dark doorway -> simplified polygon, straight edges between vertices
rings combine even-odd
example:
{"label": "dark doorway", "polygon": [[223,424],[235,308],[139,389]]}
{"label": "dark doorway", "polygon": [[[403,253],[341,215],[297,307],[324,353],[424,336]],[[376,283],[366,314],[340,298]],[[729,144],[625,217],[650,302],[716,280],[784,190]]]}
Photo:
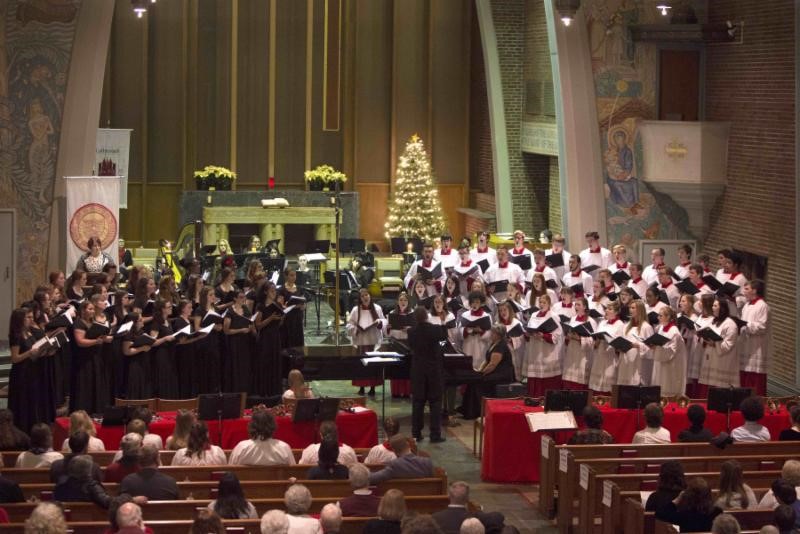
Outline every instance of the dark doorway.
{"label": "dark doorway", "polygon": [[661,49],[659,53],[659,120],[694,121],[700,120],[700,101],[701,51],[688,49],[682,50]]}

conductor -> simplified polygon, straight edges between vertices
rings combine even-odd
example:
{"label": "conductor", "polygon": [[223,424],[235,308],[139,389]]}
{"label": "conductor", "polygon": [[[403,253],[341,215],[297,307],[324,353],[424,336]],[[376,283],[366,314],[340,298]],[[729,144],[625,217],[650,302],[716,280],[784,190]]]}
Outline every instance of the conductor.
{"label": "conductor", "polygon": [[424,412],[426,401],[429,405],[430,411],[430,442],[437,443],[445,441],[441,433],[441,419],[444,370],[441,342],[447,338],[443,327],[434,325],[428,322],[428,311],[423,307],[417,307],[414,312],[416,325],[409,330],[408,337],[413,356],[411,362],[412,430],[413,437],[419,441],[423,439],[421,434],[424,423]]}

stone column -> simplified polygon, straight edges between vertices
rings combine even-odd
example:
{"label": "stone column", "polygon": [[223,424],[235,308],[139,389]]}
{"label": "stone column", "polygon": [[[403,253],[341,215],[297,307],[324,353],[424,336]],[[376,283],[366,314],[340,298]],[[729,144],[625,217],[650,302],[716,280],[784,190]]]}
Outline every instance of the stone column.
{"label": "stone column", "polygon": [[269,223],[267,224],[261,225],[260,234],[262,245],[266,245],[267,242],[277,239],[280,239],[279,248],[280,252],[283,253],[285,249],[284,244],[284,225],[276,223]]}

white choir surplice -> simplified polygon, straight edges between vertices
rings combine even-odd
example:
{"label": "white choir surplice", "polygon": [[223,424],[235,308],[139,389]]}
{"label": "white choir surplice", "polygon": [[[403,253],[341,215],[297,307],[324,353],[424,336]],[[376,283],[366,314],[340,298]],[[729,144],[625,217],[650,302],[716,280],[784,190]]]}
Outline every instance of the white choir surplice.
{"label": "white choir surplice", "polygon": [[687,262],[680,264],[674,268],[674,273],[682,279],[688,278],[689,274],[689,268],[693,262]]}
{"label": "white choir surplice", "polygon": [[[462,323],[460,331],[462,340],[461,346],[463,353],[472,357],[473,363],[473,368],[479,368],[485,360],[485,353],[489,346],[491,338],[491,331],[487,330],[480,334],[466,334],[466,327],[467,323]],[[477,314],[470,310],[463,314],[462,318],[466,317],[469,321],[479,319],[484,316],[489,316],[484,310],[479,309]]]}
{"label": "white choir surplice", "polygon": [[677,309],[680,296],[680,292],[672,281],[666,286],[659,284],[657,290],[665,292],[669,301],[669,306],[673,308],[673,309]]}
{"label": "white choir surplice", "polygon": [[[594,339],[591,337],[580,337],[578,340],[570,338],[565,340],[562,379],[579,384],[588,384],[591,367],[594,357]],[[569,324],[573,327],[583,323],[589,323],[592,332],[596,331],[597,323],[591,318],[587,316],[577,317],[572,318]]]}
{"label": "white choir surplice", "polygon": [[687,371],[687,354],[686,345],[679,329],[674,324],[670,324],[665,327],[661,325],[656,329],[657,333],[670,340],[662,346],[652,347],[651,353],[653,361],[653,367],[651,384],[661,386],[661,396],[683,395],[685,391]]}
{"label": "white choir surplice", "polygon": [[[350,312],[346,326],[346,332],[350,337],[353,345],[358,346],[376,346],[380,344],[383,338],[383,333],[386,327],[387,322],[379,305],[375,305],[375,309],[379,323],[374,327],[370,327],[375,321],[369,309],[364,309],[360,305],[354,307]],[[361,330],[357,327],[359,327],[366,330]]]}
{"label": "white choir surplice", "polygon": [[550,280],[554,280],[559,288],[562,283],[553,269],[545,265],[541,268],[537,266],[535,266],[529,271],[529,275],[527,279],[528,285],[530,287],[532,287],[534,274],[542,274],[545,280],[545,283]]}
{"label": "white choir surplice", "polygon": [[741,319],[748,322],[739,332],[743,340],[741,345],[740,360],[740,370],[755,373],[766,374],[768,369],[768,357],[771,353],[771,329],[769,317],[769,306],[761,297],[749,302],[742,307]]}
{"label": "white choir surplice", "polygon": [[628,281],[627,287],[634,291],[638,296],[639,299],[644,300],[645,298],[646,291],[650,285],[644,280],[643,276],[635,279]]}
{"label": "white choir surplice", "polygon": [[734,295],[734,300],[728,301],[730,314],[735,317],[740,317],[740,311],[746,303],[747,301],[742,292],[742,288],[748,281],[744,275],[740,273],[727,273],[723,271],[717,271],[717,278],[721,284],[728,282],[738,285],[739,288]]}
{"label": "white choir surplice", "polygon": [[[509,260],[504,266],[499,263],[494,264],[483,274],[483,278],[487,285],[491,283],[506,280],[511,284],[517,285],[520,290],[524,290],[525,286],[525,277],[521,268]],[[494,296],[500,301],[505,300],[506,292],[494,292]]]}
{"label": "white choir surplice", "polygon": [[[413,291],[413,283],[419,266],[431,271],[441,262],[433,259],[429,264],[423,259],[414,262],[404,277],[404,284],[409,292]],[[434,280],[435,283],[430,284],[426,284],[426,291],[428,296],[431,296],[441,292],[444,287],[446,279],[445,266],[442,265],[440,277]]]}
{"label": "white choir surplice", "polygon": [[[701,341],[696,334],[696,330],[681,327],[681,332],[685,342],[687,355],[687,379],[695,380],[699,378],[700,368],[703,357],[703,349]],[[697,328],[701,328],[710,324],[712,318],[704,318],[696,314],[689,315],[689,318],[700,326]],[[678,318],[685,314],[679,313]]]}
{"label": "white choir surplice", "polygon": [[722,342],[718,342],[713,346],[704,346],[704,355],[701,364],[699,383],[712,386],[725,387],[731,386],[738,387],[740,382],[738,354],[736,350],[738,335],[738,327],[732,319],[726,318],[720,325],[716,326],[712,324],[711,328],[723,338]]}
{"label": "white choir surplice", "polygon": [[497,257],[495,249],[488,247],[485,249],[480,249],[478,246],[470,251],[470,256],[473,261],[478,262],[486,260],[490,266],[497,263]]}
{"label": "white choir surplice", "polygon": [[[589,383],[589,388],[594,391],[605,392],[610,392],[617,379],[618,358],[615,349],[608,344],[606,339],[602,339],[594,353],[594,361],[592,362]],[[625,323],[619,319],[614,319],[613,322],[603,320],[598,326],[597,331],[605,330],[609,332],[613,338],[621,336],[624,334]]]}
{"label": "white choir surplice", "polygon": [[581,267],[586,268],[590,266],[595,265],[600,268],[593,270],[591,274],[593,279],[596,278],[600,270],[606,269],[614,263],[613,255],[610,250],[603,247],[601,247],[596,251],[594,251],[589,248],[583,249],[579,254],[581,261]]}
{"label": "white choir surplice", "polygon": [[[568,270],[569,259],[572,254],[565,250],[563,250],[559,253],[562,257],[563,265],[558,267],[552,267],[556,273],[559,284]],[[545,257],[550,256],[555,254],[552,248],[545,250]]]}
{"label": "white choir surplice", "polygon": [[458,264],[460,260],[459,256],[456,250],[451,248],[444,252],[441,248],[434,249],[434,260],[442,263],[442,269],[451,268]]}
{"label": "white choir surplice", "polygon": [[518,249],[511,247],[513,248],[508,249],[508,254],[509,258],[521,256],[528,256],[531,264],[531,269],[523,270],[523,279],[526,280],[529,278],[529,274],[533,267],[534,263],[532,251],[524,247],[522,249]]}
{"label": "white choir surplice", "polygon": [[642,278],[648,286],[658,282],[658,270],[663,264],[656,266],[651,264],[644,267],[642,274]]}
{"label": "white choir surplice", "polygon": [[[551,334],[543,334],[543,338],[531,337],[527,344],[527,377],[532,378],[545,378],[562,375],[561,354],[563,343],[563,332],[559,326]],[[541,312],[534,314],[528,322],[528,326],[532,327],[545,321],[550,318],[558,324],[560,323],[558,316],[549,311],[540,316]]]}
{"label": "white choir surplice", "polygon": [[[526,351],[527,349],[524,335],[512,337],[507,337],[508,345],[511,352],[513,365],[515,370],[515,376],[517,381],[521,381],[526,375],[527,371]],[[504,323],[508,332],[515,328],[519,325],[524,327],[518,319],[513,318],[509,324]]]}
{"label": "white choir surplice", "polygon": [[623,271],[630,275],[630,263],[626,261],[622,264],[618,264],[615,260],[608,268],[612,275],[618,271]]}
{"label": "white choir surplice", "polygon": [[[466,262],[457,261],[453,268],[454,275],[458,276],[459,284],[459,294],[464,295],[468,294],[474,281],[483,279],[483,272],[481,267],[474,260],[470,259]],[[471,274],[467,275],[471,270]]]}
{"label": "white choir surplice", "polygon": [[629,351],[619,354],[619,362],[617,370],[617,384],[624,385],[648,385],[650,380],[652,367],[652,360],[648,361],[650,354],[650,348],[637,338],[648,339],[653,333],[653,328],[649,323],[645,322],[638,328],[634,326],[629,328],[626,324],[627,331],[622,335],[634,345]]}
{"label": "white choir surplice", "polygon": [[593,280],[591,275],[581,270],[576,274],[568,271],[562,278],[563,285],[570,288],[576,285],[583,284],[584,296],[589,297],[593,292]]}

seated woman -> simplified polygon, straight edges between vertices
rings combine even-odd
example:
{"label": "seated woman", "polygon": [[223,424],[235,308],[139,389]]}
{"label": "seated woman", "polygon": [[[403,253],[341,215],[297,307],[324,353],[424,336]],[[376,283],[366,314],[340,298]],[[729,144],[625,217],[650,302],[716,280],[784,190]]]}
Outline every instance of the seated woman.
{"label": "seated woman", "polygon": [[675,500],[686,487],[683,467],[679,461],[671,460],[661,464],[658,481],[657,490],[650,494],[645,504],[645,511],[654,511]]}
{"label": "seated woman", "polygon": [[63,455],[59,452],[54,452],[52,448],[52,436],[50,428],[47,424],[41,423],[37,423],[32,427],[30,439],[30,449],[20,454],[17,458],[15,467],[20,468],[49,468],[52,463],[57,460],[63,460]]}
{"label": "seated woman", "polygon": [[283,394],[283,400],[292,399],[309,399],[314,398],[313,392],[309,386],[307,386],[302,373],[300,370],[295,369],[289,372],[287,380],[288,382],[288,389]]}
{"label": "seated woman", "polygon": [[194,520],[189,530],[189,534],[225,534],[226,530],[221,517],[212,510],[204,509],[197,509]]}
{"label": "seated woman", "polygon": [[259,517],[254,505],[245,498],[239,479],[234,473],[226,472],[219,481],[218,488],[218,497],[209,503],[208,508],[217,514],[223,519],[254,519]]}
{"label": "seated woman", "polygon": [[347,466],[338,463],[339,450],[339,446],[337,441],[329,439],[324,439],[319,446],[318,455],[318,465],[313,467],[308,471],[307,478],[310,480],[326,480],[339,479],[343,480],[348,478],[349,474]]}
{"label": "seated woman", "polygon": [[286,443],[272,437],[277,428],[275,420],[271,413],[263,410],[255,410],[248,425],[248,431],[250,439],[242,441],[235,446],[230,455],[228,463],[232,465],[295,465],[296,461],[290,446]]}
{"label": "seated woman", "polygon": [[760,397],[752,396],[743,400],[740,406],[740,410],[745,420],[744,424],[736,428],[731,431],[731,437],[734,441],[745,442],[750,442],[769,441],[771,438],[769,430],[758,422],[764,417],[764,404]]}
{"label": "seated woman", "polygon": [[800,405],[796,405],[791,408],[792,427],[782,430],[779,436],[779,441],[800,441]]}
{"label": "seated woman", "polygon": [[14,416],[11,410],[7,409],[0,409],[0,451],[14,451],[27,450],[30,446],[30,439],[27,434],[15,426],[13,421]]}
{"label": "seated woman", "polygon": [[187,447],[179,449],[173,457],[171,465],[175,466],[180,465],[196,466],[205,465],[227,465],[227,459],[223,450],[218,446],[211,444],[205,422],[199,421],[194,424],[190,432]]}
{"label": "seated woman", "polygon": [[[85,410],[77,410],[70,414],[69,436],[78,431],[85,431],[89,436],[88,452],[100,452],[105,451],[105,446],[102,440],[96,437],[96,431],[93,422]],[[65,438],[61,448],[62,452],[70,452],[69,443],[69,438]]]}
{"label": "seated woman", "polygon": [[710,488],[704,478],[696,477],[689,480],[687,487],[676,500],[678,502],[669,501],[663,506],[655,510],[656,518],[679,526],[681,532],[703,532],[710,531],[715,517],[723,511],[714,505]]}
{"label": "seated woman", "polygon": [[569,440],[569,444],[609,444],[614,443],[614,438],[606,431],[602,429],[603,419],[602,412],[595,405],[589,405],[584,408],[583,413],[584,422],[587,428],[577,431]]}
{"label": "seated woman", "polygon": [[472,383],[467,386],[461,409],[464,419],[474,419],[480,415],[482,397],[494,397],[497,384],[507,384],[515,381],[512,355],[506,340],[506,327],[502,324],[496,324],[491,327],[489,347],[485,354],[484,361],[476,371],[483,375],[480,383]]}
{"label": "seated woman", "polygon": [[62,502],[85,501],[92,502],[103,508],[108,508],[111,498],[100,483],[92,477],[93,459],[87,455],[79,455],[72,458],[67,468],[67,476],[62,478],[55,486],[53,494],[54,499]]}
{"label": "seated woman", "polygon": [[646,429],[636,432],[631,443],[638,444],[666,444],[671,442],[671,438],[669,430],[662,427],[663,415],[663,408],[657,403],[650,403],[645,408]]}
{"label": "seated woman", "polygon": [[687,411],[687,417],[690,422],[690,427],[680,432],[678,438],[678,442],[709,442],[713,437],[712,432],[703,426],[706,416],[706,412],[703,406],[696,404],[692,404]]}
{"label": "seated woman", "polygon": [[166,450],[178,450],[187,447],[190,432],[196,420],[195,412],[189,410],[179,410],[176,419],[175,427],[173,433],[166,439]]}
{"label": "seated woman", "polygon": [[[780,480],[790,485],[795,488],[796,497],[800,498],[800,461],[791,459],[783,463]],[[771,489],[764,495],[759,503],[759,508],[774,508],[780,503]]]}
{"label": "seated woman", "polygon": [[735,509],[742,509],[755,508],[758,503],[753,491],[748,485],[743,483],[742,465],[737,460],[728,460],[721,465],[720,476],[720,488],[715,505],[724,510]]}
{"label": "seated woman", "polygon": [[400,534],[401,530],[401,521],[406,514],[407,509],[403,491],[395,489],[389,489],[381,499],[378,509],[378,518],[369,520],[365,525],[363,530],[363,534]]}

